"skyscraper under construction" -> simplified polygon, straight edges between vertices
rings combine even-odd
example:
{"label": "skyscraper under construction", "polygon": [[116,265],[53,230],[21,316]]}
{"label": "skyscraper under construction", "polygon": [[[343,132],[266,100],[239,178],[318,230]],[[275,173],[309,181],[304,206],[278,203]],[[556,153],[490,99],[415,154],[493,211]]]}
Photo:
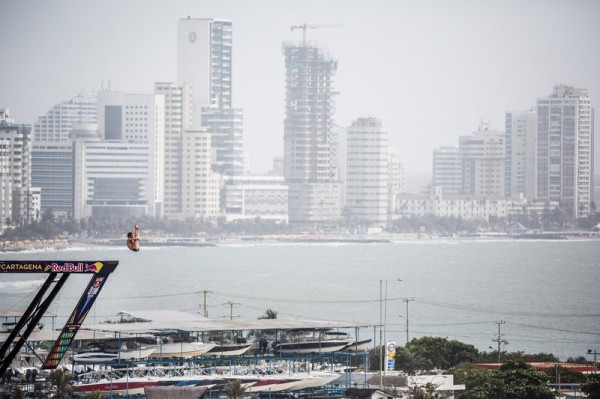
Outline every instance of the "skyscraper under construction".
{"label": "skyscraper under construction", "polygon": [[337,68],[337,61],[333,59],[321,48],[308,44],[305,40],[301,43],[284,43],[283,49],[286,69],[286,89],[285,104],[286,112],[284,124],[284,175],[289,188],[289,199],[288,204],[289,222],[293,224],[319,225],[337,222],[340,218],[340,189],[337,177],[336,156],[336,139],[334,131],[334,92],[332,81]]}

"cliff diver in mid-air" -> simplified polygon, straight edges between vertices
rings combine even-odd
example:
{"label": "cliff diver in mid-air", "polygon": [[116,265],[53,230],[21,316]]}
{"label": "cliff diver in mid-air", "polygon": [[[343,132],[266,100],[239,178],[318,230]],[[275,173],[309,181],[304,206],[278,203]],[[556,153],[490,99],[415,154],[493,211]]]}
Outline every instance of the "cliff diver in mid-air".
{"label": "cliff diver in mid-air", "polygon": [[134,233],[130,232],[128,232],[127,236],[127,240],[126,244],[129,249],[135,252],[139,251],[140,247],[140,245],[139,228],[137,224],[135,226]]}

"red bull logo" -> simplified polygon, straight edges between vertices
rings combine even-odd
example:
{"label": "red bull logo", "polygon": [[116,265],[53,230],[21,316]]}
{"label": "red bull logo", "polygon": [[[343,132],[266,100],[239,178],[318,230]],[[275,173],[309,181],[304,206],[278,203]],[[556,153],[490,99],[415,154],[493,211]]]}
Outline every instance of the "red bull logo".
{"label": "red bull logo", "polygon": [[51,264],[51,268],[52,272],[83,272],[85,264],[83,263],[76,263],[78,264],[70,263],[66,263],[68,262],[61,264],[53,263]]}

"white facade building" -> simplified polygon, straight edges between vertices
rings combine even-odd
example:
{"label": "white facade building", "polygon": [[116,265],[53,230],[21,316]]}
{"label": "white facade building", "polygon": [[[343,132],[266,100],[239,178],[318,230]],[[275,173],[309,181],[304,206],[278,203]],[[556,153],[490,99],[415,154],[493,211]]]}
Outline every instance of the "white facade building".
{"label": "white facade building", "polygon": [[459,148],[455,146],[444,146],[433,150],[432,186],[441,187],[444,195],[454,195],[461,194],[463,187],[463,166]]}
{"label": "white facade building", "polygon": [[219,216],[220,206],[220,190],[221,182],[220,175],[212,171],[212,158],[211,135],[204,129],[198,130],[187,130],[184,135],[183,139],[182,154],[182,218],[192,217],[195,218],[210,218]]}
{"label": "white facade building", "polygon": [[406,176],[405,178],[406,163],[404,159],[400,158],[400,155],[390,147],[388,150],[388,203],[387,208],[388,216],[391,216],[395,212],[397,201],[397,196],[402,193],[406,192]]}
{"label": "white facade building", "polygon": [[538,119],[537,128],[537,199],[560,202],[562,208],[566,210],[570,217],[586,217],[590,212],[590,207],[593,200],[594,141],[593,120],[593,110],[591,101],[587,94],[587,90],[565,85],[557,85],[549,97],[538,98],[537,103]]}
{"label": "white facade building", "polygon": [[478,131],[469,136],[459,136],[459,148],[462,165],[462,194],[469,195],[475,195],[505,197],[505,133],[489,129],[488,125],[482,123]]}
{"label": "white facade building", "polygon": [[164,100],[163,95],[145,94],[133,94],[110,91],[98,92],[98,125],[83,124],[72,130],[71,138],[74,143],[74,209],[73,214],[75,219],[92,216],[105,217],[120,217],[146,215],[157,217],[163,217],[164,191],[164,145],[165,141]]}
{"label": "white facade building", "polygon": [[444,195],[441,187],[434,187],[429,195],[421,194],[402,194],[398,196],[398,203],[399,215],[404,216],[424,216],[431,215],[439,217],[457,217],[468,220],[487,220],[491,217],[503,218],[507,216],[507,202],[505,198],[501,196],[492,197],[488,196],[472,195]]}
{"label": "white facade building", "polygon": [[192,120],[192,101],[191,97],[192,93],[191,85],[187,83],[179,86],[171,82],[157,82],[153,93],[164,96],[165,102],[165,111],[164,170],[164,213],[166,217],[175,217],[182,213],[182,195],[183,191],[182,170],[183,137],[186,130],[191,128]]}
{"label": "white facade building", "polygon": [[202,107],[210,106],[220,108],[232,108],[232,22],[207,18],[188,18],[178,20],[177,29],[177,80],[178,86],[191,85],[193,93],[192,127],[196,129],[201,126],[201,111]]}
{"label": "white facade building", "polygon": [[522,196],[529,199],[535,199],[536,179],[536,167],[537,115],[534,109],[518,112],[506,112],[506,119],[505,132],[506,154],[505,171],[506,181],[506,197],[516,199]]}
{"label": "white facade building", "polygon": [[39,218],[40,214],[39,188],[32,188],[31,183],[31,125],[16,124],[11,117],[8,109],[0,109],[0,227],[15,223],[22,224],[30,223]]}
{"label": "white facade building", "polygon": [[346,131],[346,209],[352,221],[369,226],[385,227],[387,223],[388,195],[388,133],[382,126],[382,122],[374,117],[356,119]]}
{"label": "white facade building", "polygon": [[73,124],[84,123],[97,123],[97,98],[96,94],[80,94],[69,100],[56,105],[45,114],[40,116],[34,125],[33,136],[34,143],[41,142],[57,142],[68,143],[70,130]]}
{"label": "white facade building", "polygon": [[225,177],[224,195],[226,215],[227,220],[249,219],[258,218],[265,220],[270,220],[287,223],[288,215],[288,188],[282,176],[251,176],[229,177]]}

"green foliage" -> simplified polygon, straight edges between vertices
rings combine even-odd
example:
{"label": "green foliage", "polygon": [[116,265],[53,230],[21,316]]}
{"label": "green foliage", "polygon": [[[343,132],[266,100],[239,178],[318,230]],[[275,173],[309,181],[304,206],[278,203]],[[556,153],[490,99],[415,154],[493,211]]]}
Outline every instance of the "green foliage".
{"label": "green foliage", "polygon": [[549,379],[549,383],[558,383],[559,380],[562,383],[583,383],[586,381],[586,377],[582,373],[563,367],[556,365],[549,369],[545,372]]}
{"label": "green foliage", "polygon": [[588,380],[585,384],[581,385],[581,390],[588,395],[588,399],[600,399],[600,375],[588,375]]}
{"label": "green foliage", "polygon": [[505,399],[553,399],[554,395],[547,386],[548,379],[546,375],[537,371],[523,362],[517,361],[511,361],[502,365],[499,369],[483,374],[477,374],[467,379],[465,392],[461,394],[461,398],[466,399],[482,399],[486,398]]}
{"label": "green foliage", "polygon": [[[527,354],[521,350],[516,352],[502,352],[501,357],[502,361],[510,361],[535,362],[545,362],[556,363],[560,361],[556,356],[550,353],[546,353],[542,352],[535,354]],[[478,355],[477,361],[483,363],[496,363],[498,360],[498,351],[493,351],[491,352],[483,352]]]}
{"label": "green foliage", "polygon": [[474,363],[468,362],[463,362],[458,365],[454,367],[447,370],[445,374],[449,374],[454,376],[454,384],[466,384],[467,381],[477,378],[482,378],[491,371],[484,368],[476,368]]}
{"label": "green foliage", "polygon": [[405,350],[409,352],[411,357],[420,365],[425,366],[421,359],[425,359],[429,364],[428,369],[447,369],[466,361],[474,362],[478,357],[479,352],[473,345],[467,344],[454,340],[438,337],[421,337],[411,341],[406,345]]}
{"label": "green foliage", "polygon": [[277,319],[278,312],[274,310],[270,309],[267,309],[264,314],[258,317],[258,319]]}

